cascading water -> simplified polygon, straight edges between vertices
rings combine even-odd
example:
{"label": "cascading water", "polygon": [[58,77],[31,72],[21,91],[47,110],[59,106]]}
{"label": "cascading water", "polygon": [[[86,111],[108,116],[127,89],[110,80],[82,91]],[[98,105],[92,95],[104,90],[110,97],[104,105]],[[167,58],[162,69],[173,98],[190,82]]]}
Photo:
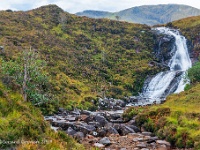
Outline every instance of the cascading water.
{"label": "cascading water", "polygon": [[151,79],[148,83],[144,85],[143,90],[140,96],[144,99],[151,101],[149,102],[154,102],[156,101],[158,103],[162,100],[166,98],[169,94],[174,93],[178,93],[184,90],[185,85],[189,82],[188,81],[185,76],[186,76],[186,72],[192,65],[188,52],[187,46],[186,44],[186,40],[184,36],[180,35],[180,33],[176,30],[163,27],[155,28],[155,30],[159,31],[159,33],[167,35],[172,36],[175,38],[175,51],[173,55],[168,64],[168,65],[170,69],[169,71],[161,72],[159,73]]}

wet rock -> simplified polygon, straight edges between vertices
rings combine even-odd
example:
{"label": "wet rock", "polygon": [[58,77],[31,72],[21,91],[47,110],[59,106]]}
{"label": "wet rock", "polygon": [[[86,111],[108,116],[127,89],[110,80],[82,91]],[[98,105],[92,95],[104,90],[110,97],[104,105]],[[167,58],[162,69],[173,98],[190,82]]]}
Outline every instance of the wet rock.
{"label": "wet rock", "polygon": [[53,121],[52,124],[52,126],[59,127],[63,129],[64,130],[66,130],[70,127],[72,127],[72,129],[75,124],[70,122],[60,121]]}
{"label": "wet rock", "polygon": [[86,110],[82,110],[81,113],[83,115],[91,115],[94,114],[90,111]]}
{"label": "wet rock", "polygon": [[158,141],[158,137],[150,137],[147,141],[147,143],[151,143],[156,142],[157,139]]}
{"label": "wet rock", "polygon": [[117,130],[111,126],[107,129],[107,133],[110,134],[119,134]]}
{"label": "wet rock", "polygon": [[88,122],[88,125],[91,125],[95,127],[96,128],[100,127],[100,123],[96,122]]}
{"label": "wet rock", "polygon": [[138,97],[136,96],[130,96],[128,99],[128,103],[133,103],[138,102]]}
{"label": "wet rock", "polygon": [[112,120],[116,120],[122,117],[121,116],[120,114],[110,114],[110,119]]}
{"label": "wet rock", "polygon": [[98,148],[104,148],[105,146],[104,145],[99,143],[95,143],[94,146]]}
{"label": "wet rock", "polygon": [[80,141],[84,139],[84,135],[85,136],[83,132],[76,132],[73,136],[76,140],[80,142]]}
{"label": "wet rock", "polygon": [[87,120],[89,116],[84,114],[82,114],[81,116],[80,114],[79,120],[82,121],[87,122]]}
{"label": "wet rock", "polygon": [[126,135],[130,133],[134,133],[135,131],[129,127],[128,126],[116,124],[115,126],[114,124],[114,127],[118,132],[120,135]]}
{"label": "wet rock", "polygon": [[67,111],[63,108],[59,108],[58,111],[60,113],[65,113]]}
{"label": "wet rock", "polygon": [[69,135],[73,135],[77,132],[75,130],[70,127],[66,130],[66,133]]}
{"label": "wet rock", "polygon": [[69,115],[65,118],[65,119],[71,122],[76,121],[79,119],[75,116]]}
{"label": "wet rock", "polygon": [[73,109],[75,110],[71,112],[71,114],[76,115],[80,115],[81,113],[82,112],[78,109]]}
{"label": "wet rock", "polygon": [[128,127],[132,129],[136,132],[140,132],[140,130],[137,126],[131,125],[127,125]]}
{"label": "wet rock", "polygon": [[131,120],[127,123],[130,125],[136,126],[134,125],[136,125],[135,120]]}
{"label": "wet rock", "polygon": [[101,128],[97,129],[98,136],[101,137],[105,137],[107,133],[106,129],[104,128]]}
{"label": "wet rock", "polygon": [[108,122],[105,117],[98,115],[94,117],[94,121],[98,122],[101,128],[102,127],[106,125],[107,122],[108,124]]}
{"label": "wet rock", "polygon": [[84,133],[84,134],[88,134],[91,133],[91,132],[96,130],[97,129],[93,126],[89,125],[84,125],[86,126],[76,126],[77,130],[78,130]]}
{"label": "wet rock", "polygon": [[121,129],[122,135],[127,135],[129,133],[134,133],[135,131],[129,127],[127,126],[121,126]]}
{"label": "wet rock", "polygon": [[102,138],[99,142],[99,143],[104,145],[107,146],[111,144],[111,142],[109,138],[107,137]]}

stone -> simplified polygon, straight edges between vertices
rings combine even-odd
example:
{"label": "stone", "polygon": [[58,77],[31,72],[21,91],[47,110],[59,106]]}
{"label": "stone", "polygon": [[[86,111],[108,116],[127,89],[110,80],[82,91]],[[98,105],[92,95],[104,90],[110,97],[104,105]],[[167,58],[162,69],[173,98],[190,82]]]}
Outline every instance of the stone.
{"label": "stone", "polygon": [[126,125],[129,127],[135,131],[133,132],[140,132],[140,129],[137,127],[133,125]]}
{"label": "stone", "polygon": [[145,139],[136,137],[132,140],[135,142],[140,142],[145,141],[143,140]]}
{"label": "stone", "polygon": [[81,113],[83,115],[88,115],[86,116],[91,115],[92,115],[92,112],[87,110],[82,110]]}
{"label": "stone", "polygon": [[80,142],[80,141],[84,139],[84,133],[82,132],[76,132],[73,136],[76,140]]}
{"label": "stone", "polygon": [[111,126],[107,129],[107,133],[110,134],[119,134],[117,130]]}
{"label": "stone", "polygon": [[77,121],[78,118],[76,116],[68,115],[65,119],[71,122]]}
{"label": "stone", "polygon": [[147,144],[143,143],[138,143],[136,146],[139,148],[147,148]]}
{"label": "stone", "polygon": [[88,125],[91,125],[95,127],[96,128],[98,128],[100,125],[100,123],[96,122],[88,122]]}
{"label": "stone", "polygon": [[107,133],[106,129],[104,128],[101,128],[97,129],[98,136],[101,137],[105,137]]}
{"label": "stone", "polygon": [[142,132],[143,135],[148,136],[152,136],[152,133],[150,132]]}
{"label": "stone", "polygon": [[163,140],[157,140],[156,143],[161,145],[165,145],[169,147],[172,145],[168,142]]}
{"label": "stone", "polygon": [[95,143],[94,146],[100,148],[104,148],[105,146],[104,145],[99,143]]}
{"label": "stone", "polygon": [[84,134],[88,134],[91,133],[91,132],[96,130],[97,129],[93,126],[89,125],[81,126],[83,125],[79,126],[76,126],[77,130],[78,130],[84,133]]}
{"label": "stone", "polygon": [[147,141],[147,143],[151,143],[156,142],[157,139],[158,141],[158,137],[150,137]]}
{"label": "stone", "polygon": [[101,128],[102,127],[106,125],[107,122],[108,124],[108,122],[105,117],[98,115],[97,114],[94,118],[94,121],[98,122]]}
{"label": "stone", "polygon": [[105,138],[100,139],[99,143],[104,145],[107,146],[111,144],[111,142],[109,138],[107,137],[103,137]]}
{"label": "stone", "polygon": [[86,121],[89,116],[84,114],[83,114],[81,115],[80,116],[80,120],[86,122]]}
{"label": "stone", "polygon": [[70,127],[65,131],[68,135],[73,135],[77,132],[75,130]]}
{"label": "stone", "polygon": [[130,133],[134,133],[135,131],[129,127],[124,125],[122,126],[121,127],[121,135],[126,135]]}
{"label": "stone", "polygon": [[110,114],[110,119],[115,120],[119,119],[120,117],[121,119],[121,115],[119,114]]}

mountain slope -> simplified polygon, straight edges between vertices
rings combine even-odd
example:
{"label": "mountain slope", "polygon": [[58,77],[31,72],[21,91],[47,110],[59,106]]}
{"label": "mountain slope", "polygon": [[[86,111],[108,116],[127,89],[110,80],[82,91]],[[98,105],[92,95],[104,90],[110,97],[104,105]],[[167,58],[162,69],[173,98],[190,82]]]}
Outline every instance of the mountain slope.
{"label": "mountain slope", "polygon": [[77,15],[81,16],[85,16],[93,18],[103,18],[116,19],[116,16],[119,16],[119,20],[124,21],[132,22],[137,23],[152,25],[158,24],[162,24],[176,20],[182,19],[187,17],[200,15],[200,10],[189,6],[185,5],[167,4],[169,5],[150,5],[135,7],[117,12],[113,13],[107,13],[109,12],[104,13],[99,11],[86,11],[77,13]]}
{"label": "mountain slope", "polygon": [[[121,98],[135,94],[137,94],[141,89],[144,80],[147,75],[156,73],[157,68],[149,65],[149,62],[153,60],[154,58],[152,53],[154,48],[154,37],[150,27],[143,25],[126,23],[108,20],[109,19],[91,19],[84,17],[80,17],[66,13],[61,9],[54,5],[50,5],[26,12],[8,12],[4,11],[0,12],[0,29],[1,33],[0,38],[0,45],[5,46],[5,60],[15,59],[18,54],[22,53],[24,49],[31,46],[36,49],[42,59],[46,60],[47,64],[46,70],[50,78],[50,92],[59,103],[59,106],[62,106],[68,109],[72,109],[74,106],[83,108],[94,107],[93,100],[95,100],[97,96],[101,97],[105,96],[108,97]],[[56,107],[54,105],[50,107]]]}

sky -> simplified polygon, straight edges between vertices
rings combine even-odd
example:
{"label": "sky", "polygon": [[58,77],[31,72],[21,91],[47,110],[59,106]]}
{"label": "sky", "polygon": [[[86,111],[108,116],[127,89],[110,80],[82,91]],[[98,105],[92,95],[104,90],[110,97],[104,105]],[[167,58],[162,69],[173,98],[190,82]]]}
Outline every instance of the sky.
{"label": "sky", "polygon": [[200,0],[0,0],[0,10],[12,9],[13,10],[28,10],[36,8],[45,5],[51,4],[55,4],[62,8],[64,10],[70,13],[74,13],[83,11],[84,10],[98,10],[114,12],[122,10],[136,6],[147,5],[166,4],[183,4],[195,7],[200,9]]}

